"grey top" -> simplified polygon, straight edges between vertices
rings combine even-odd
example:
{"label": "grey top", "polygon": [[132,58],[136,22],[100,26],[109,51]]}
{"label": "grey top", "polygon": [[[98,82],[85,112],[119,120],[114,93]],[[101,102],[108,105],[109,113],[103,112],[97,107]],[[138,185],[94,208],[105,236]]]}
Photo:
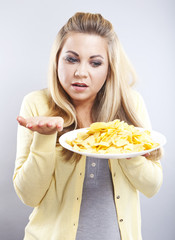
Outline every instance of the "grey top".
{"label": "grey top", "polygon": [[118,226],[116,210],[114,200],[113,185],[109,168],[108,163],[108,159],[103,159],[93,158],[87,157],[86,164],[86,171],[84,183],[83,188],[83,192],[81,206],[80,210],[79,223],[77,233],[76,240],[93,240],[91,239],[100,240],[120,240],[120,235]]}

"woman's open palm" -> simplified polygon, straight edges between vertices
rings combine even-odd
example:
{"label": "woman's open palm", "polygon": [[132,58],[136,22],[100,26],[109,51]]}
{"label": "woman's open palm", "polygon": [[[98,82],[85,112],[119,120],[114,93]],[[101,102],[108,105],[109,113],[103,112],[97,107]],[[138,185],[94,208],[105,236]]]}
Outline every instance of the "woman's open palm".
{"label": "woman's open palm", "polygon": [[62,131],[63,129],[63,125],[64,121],[63,118],[59,117],[37,117],[23,118],[22,116],[18,116],[17,119],[18,123],[22,126],[27,128],[33,131],[35,131],[41,134],[49,135],[54,133],[58,131]]}

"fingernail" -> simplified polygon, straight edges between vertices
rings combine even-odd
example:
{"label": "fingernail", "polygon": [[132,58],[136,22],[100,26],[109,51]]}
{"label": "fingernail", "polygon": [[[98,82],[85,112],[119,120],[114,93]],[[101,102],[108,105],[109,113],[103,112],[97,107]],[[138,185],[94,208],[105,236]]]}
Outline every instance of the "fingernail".
{"label": "fingernail", "polygon": [[58,130],[61,131],[63,130],[63,126],[58,124],[57,127]]}
{"label": "fingernail", "polygon": [[19,120],[20,122],[21,118],[19,116],[16,118],[18,122]]}
{"label": "fingernail", "polygon": [[41,127],[45,124],[42,122],[40,122],[39,121],[38,126],[42,126]]}

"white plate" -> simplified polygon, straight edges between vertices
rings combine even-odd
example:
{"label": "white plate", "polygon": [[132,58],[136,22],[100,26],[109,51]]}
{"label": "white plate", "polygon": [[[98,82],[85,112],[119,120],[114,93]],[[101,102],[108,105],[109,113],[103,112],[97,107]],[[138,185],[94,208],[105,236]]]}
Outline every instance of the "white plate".
{"label": "white plate", "polygon": [[[82,152],[73,150],[71,146],[65,142],[67,141],[65,140],[70,140],[70,141],[74,140],[77,136],[77,133],[80,132],[86,132],[88,131],[87,128],[81,128],[83,129],[79,129],[68,132],[62,135],[59,139],[60,144],[65,148],[76,153],[83,155],[89,156],[91,157],[113,159],[130,158],[135,157],[141,155],[143,155],[159,148],[166,144],[166,139],[164,135],[156,131],[151,131],[151,135],[153,140],[161,145],[153,149],[148,150],[139,152],[126,153],[120,154],[102,154],[94,153]],[[144,130],[143,128],[139,128],[140,130]]]}

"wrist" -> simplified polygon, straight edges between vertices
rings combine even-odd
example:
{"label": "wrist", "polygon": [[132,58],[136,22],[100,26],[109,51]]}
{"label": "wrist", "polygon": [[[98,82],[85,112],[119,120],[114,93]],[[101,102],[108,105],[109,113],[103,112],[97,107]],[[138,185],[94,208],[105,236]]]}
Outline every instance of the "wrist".
{"label": "wrist", "polygon": [[34,132],[33,143],[32,141],[31,149],[36,151],[49,152],[54,150],[56,145],[57,133],[57,132],[54,133],[49,135],[41,134],[37,132]]}

